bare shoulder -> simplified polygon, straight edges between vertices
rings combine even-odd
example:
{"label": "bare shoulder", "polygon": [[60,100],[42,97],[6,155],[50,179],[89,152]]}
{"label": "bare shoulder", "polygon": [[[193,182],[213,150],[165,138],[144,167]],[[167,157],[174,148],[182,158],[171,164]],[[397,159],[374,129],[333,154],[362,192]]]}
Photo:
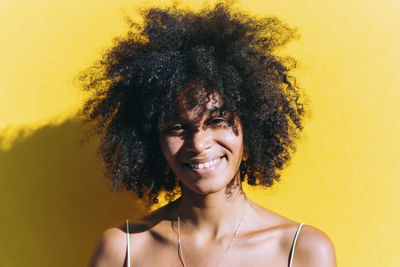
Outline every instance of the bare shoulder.
{"label": "bare shoulder", "polygon": [[334,247],[332,242],[330,238],[324,233],[318,229],[314,227],[308,225],[304,225],[301,230],[298,237],[295,249],[293,260],[293,266],[310,266],[308,267],[317,266],[323,266],[330,267],[336,266],[335,253]]}
{"label": "bare shoulder", "polygon": [[91,260],[89,264],[90,267],[100,267],[105,266],[116,267],[120,267],[124,266],[126,255],[126,232],[120,227],[114,227],[106,230],[102,235],[93,253]]}
{"label": "bare shoulder", "polygon": [[[296,242],[292,265],[294,267],[300,267],[304,266],[311,267],[321,266],[328,267],[336,267],[335,252],[333,244],[330,238],[322,231],[312,226],[305,224],[300,231]],[[266,233],[273,233],[273,235],[277,237],[279,243],[282,259],[288,259],[290,252],[299,223],[278,214],[253,203],[251,203],[253,213],[252,220],[255,229],[261,229],[264,227]],[[275,242],[272,247],[276,245]]]}
{"label": "bare shoulder", "polygon": [[[101,267],[105,266],[110,267],[121,267],[125,265],[127,254],[127,232],[126,223],[121,223],[120,226],[107,229],[102,235],[96,246],[89,264],[90,267]],[[140,246],[135,246],[135,254],[136,256],[140,255],[140,251],[151,237],[155,231],[159,231],[163,232],[164,228],[168,228],[164,225],[170,226],[165,222],[169,220],[168,216],[171,210],[171,205],[167,205],[143,217],[129,223],[130,244],[133,245],[140,244]]]}

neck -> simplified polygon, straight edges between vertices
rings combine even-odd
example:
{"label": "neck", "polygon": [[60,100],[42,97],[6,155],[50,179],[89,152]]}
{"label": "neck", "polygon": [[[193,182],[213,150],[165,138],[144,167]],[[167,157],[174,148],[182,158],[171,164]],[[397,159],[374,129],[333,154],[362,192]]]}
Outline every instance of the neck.
{"label": "neck", "polygon": [[228,228],[236,227],[237,223],[243,218],[247,202],[247,198],[242,190],[241,186],[237,186],[228,193],[226,193],[224,189],[223,192],[212,193],[205,195],[196,194],[192,191],[184,187],[182,189],[182,196],[178,204],[178,210],[180,218],[185,229],[189,231],[194,229],[208,232],[210,235],[217,236],[221,234],[225,231],[232,231]]}

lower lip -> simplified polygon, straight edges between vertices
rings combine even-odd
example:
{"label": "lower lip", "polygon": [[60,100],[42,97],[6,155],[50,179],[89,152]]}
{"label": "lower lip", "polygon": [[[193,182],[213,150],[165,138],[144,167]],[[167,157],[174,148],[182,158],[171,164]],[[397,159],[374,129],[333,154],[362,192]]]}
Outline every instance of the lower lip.
{"label": "lower lip", "polygon": [[206,174],[212,172],[216,169],[218,168],[221,163],[222,160],[226,158],[225,157],[221,157],[218,161],[218,162],[211,166],[200,169],[194,169],[186,165],[185,165],[187,169],[188,169],[193,172],[199,174]]}

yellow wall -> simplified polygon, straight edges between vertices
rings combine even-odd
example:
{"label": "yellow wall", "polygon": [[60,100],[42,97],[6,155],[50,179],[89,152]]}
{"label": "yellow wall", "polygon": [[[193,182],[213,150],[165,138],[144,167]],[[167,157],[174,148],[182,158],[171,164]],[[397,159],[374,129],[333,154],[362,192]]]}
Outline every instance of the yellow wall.
{"label": "yellow wall", "polygon": [[[255,201],[290,218],[315,225],[330,235],[335,244],[339,266],[397,266],[400,237],[400,196],[400,143],[398,139],[400,135],[400,33],[400,1],[394,0],[371,1],[359,0],[305,0],[301,1],[245,0],[240,6],[258,15],[274,15],[299,28],[301,39],[290,44],[283,52],[298,58],[300,65],[296,73],[300,86],[304,88],[310,100],[311,116],[307,121],[297,152],[288,169],[284,171],[281,183],[266,191],[246,189]],[[0,266],[85,266],[96,239],[105,228],[127,217],[134,217],[143,212],[133,197],[125,193],[112,195],[95,159],[95,139],[82,146],[79,141],[83,132],[74,114],[82,103],[82,94],[74,83],[77,73],[94,61],[111,43],[112,38],[122,33],[126,28],[123,21],[125,14],[132,11],[137,1],[117,0],[58,0],[16,1],[2,0],[0,6]],[[193,7],[202,1],[189,1]]]}

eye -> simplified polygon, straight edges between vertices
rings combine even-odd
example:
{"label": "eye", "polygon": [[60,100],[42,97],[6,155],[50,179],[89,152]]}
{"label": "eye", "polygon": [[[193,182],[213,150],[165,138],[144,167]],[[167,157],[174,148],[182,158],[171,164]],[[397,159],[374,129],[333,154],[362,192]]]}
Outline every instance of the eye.
{"label": "eye", "polygon": [[211,118],[208,122],[209,125],[220,125],[226,121],[226,119],[222,117],[215,117]]}
{"label": "eye", "polygon": [[183,133],[185,129],[185,127],[181,124],[174,124],[170,126],[166,129],[167,134],[172,135],[179,135],[183,134]]}

